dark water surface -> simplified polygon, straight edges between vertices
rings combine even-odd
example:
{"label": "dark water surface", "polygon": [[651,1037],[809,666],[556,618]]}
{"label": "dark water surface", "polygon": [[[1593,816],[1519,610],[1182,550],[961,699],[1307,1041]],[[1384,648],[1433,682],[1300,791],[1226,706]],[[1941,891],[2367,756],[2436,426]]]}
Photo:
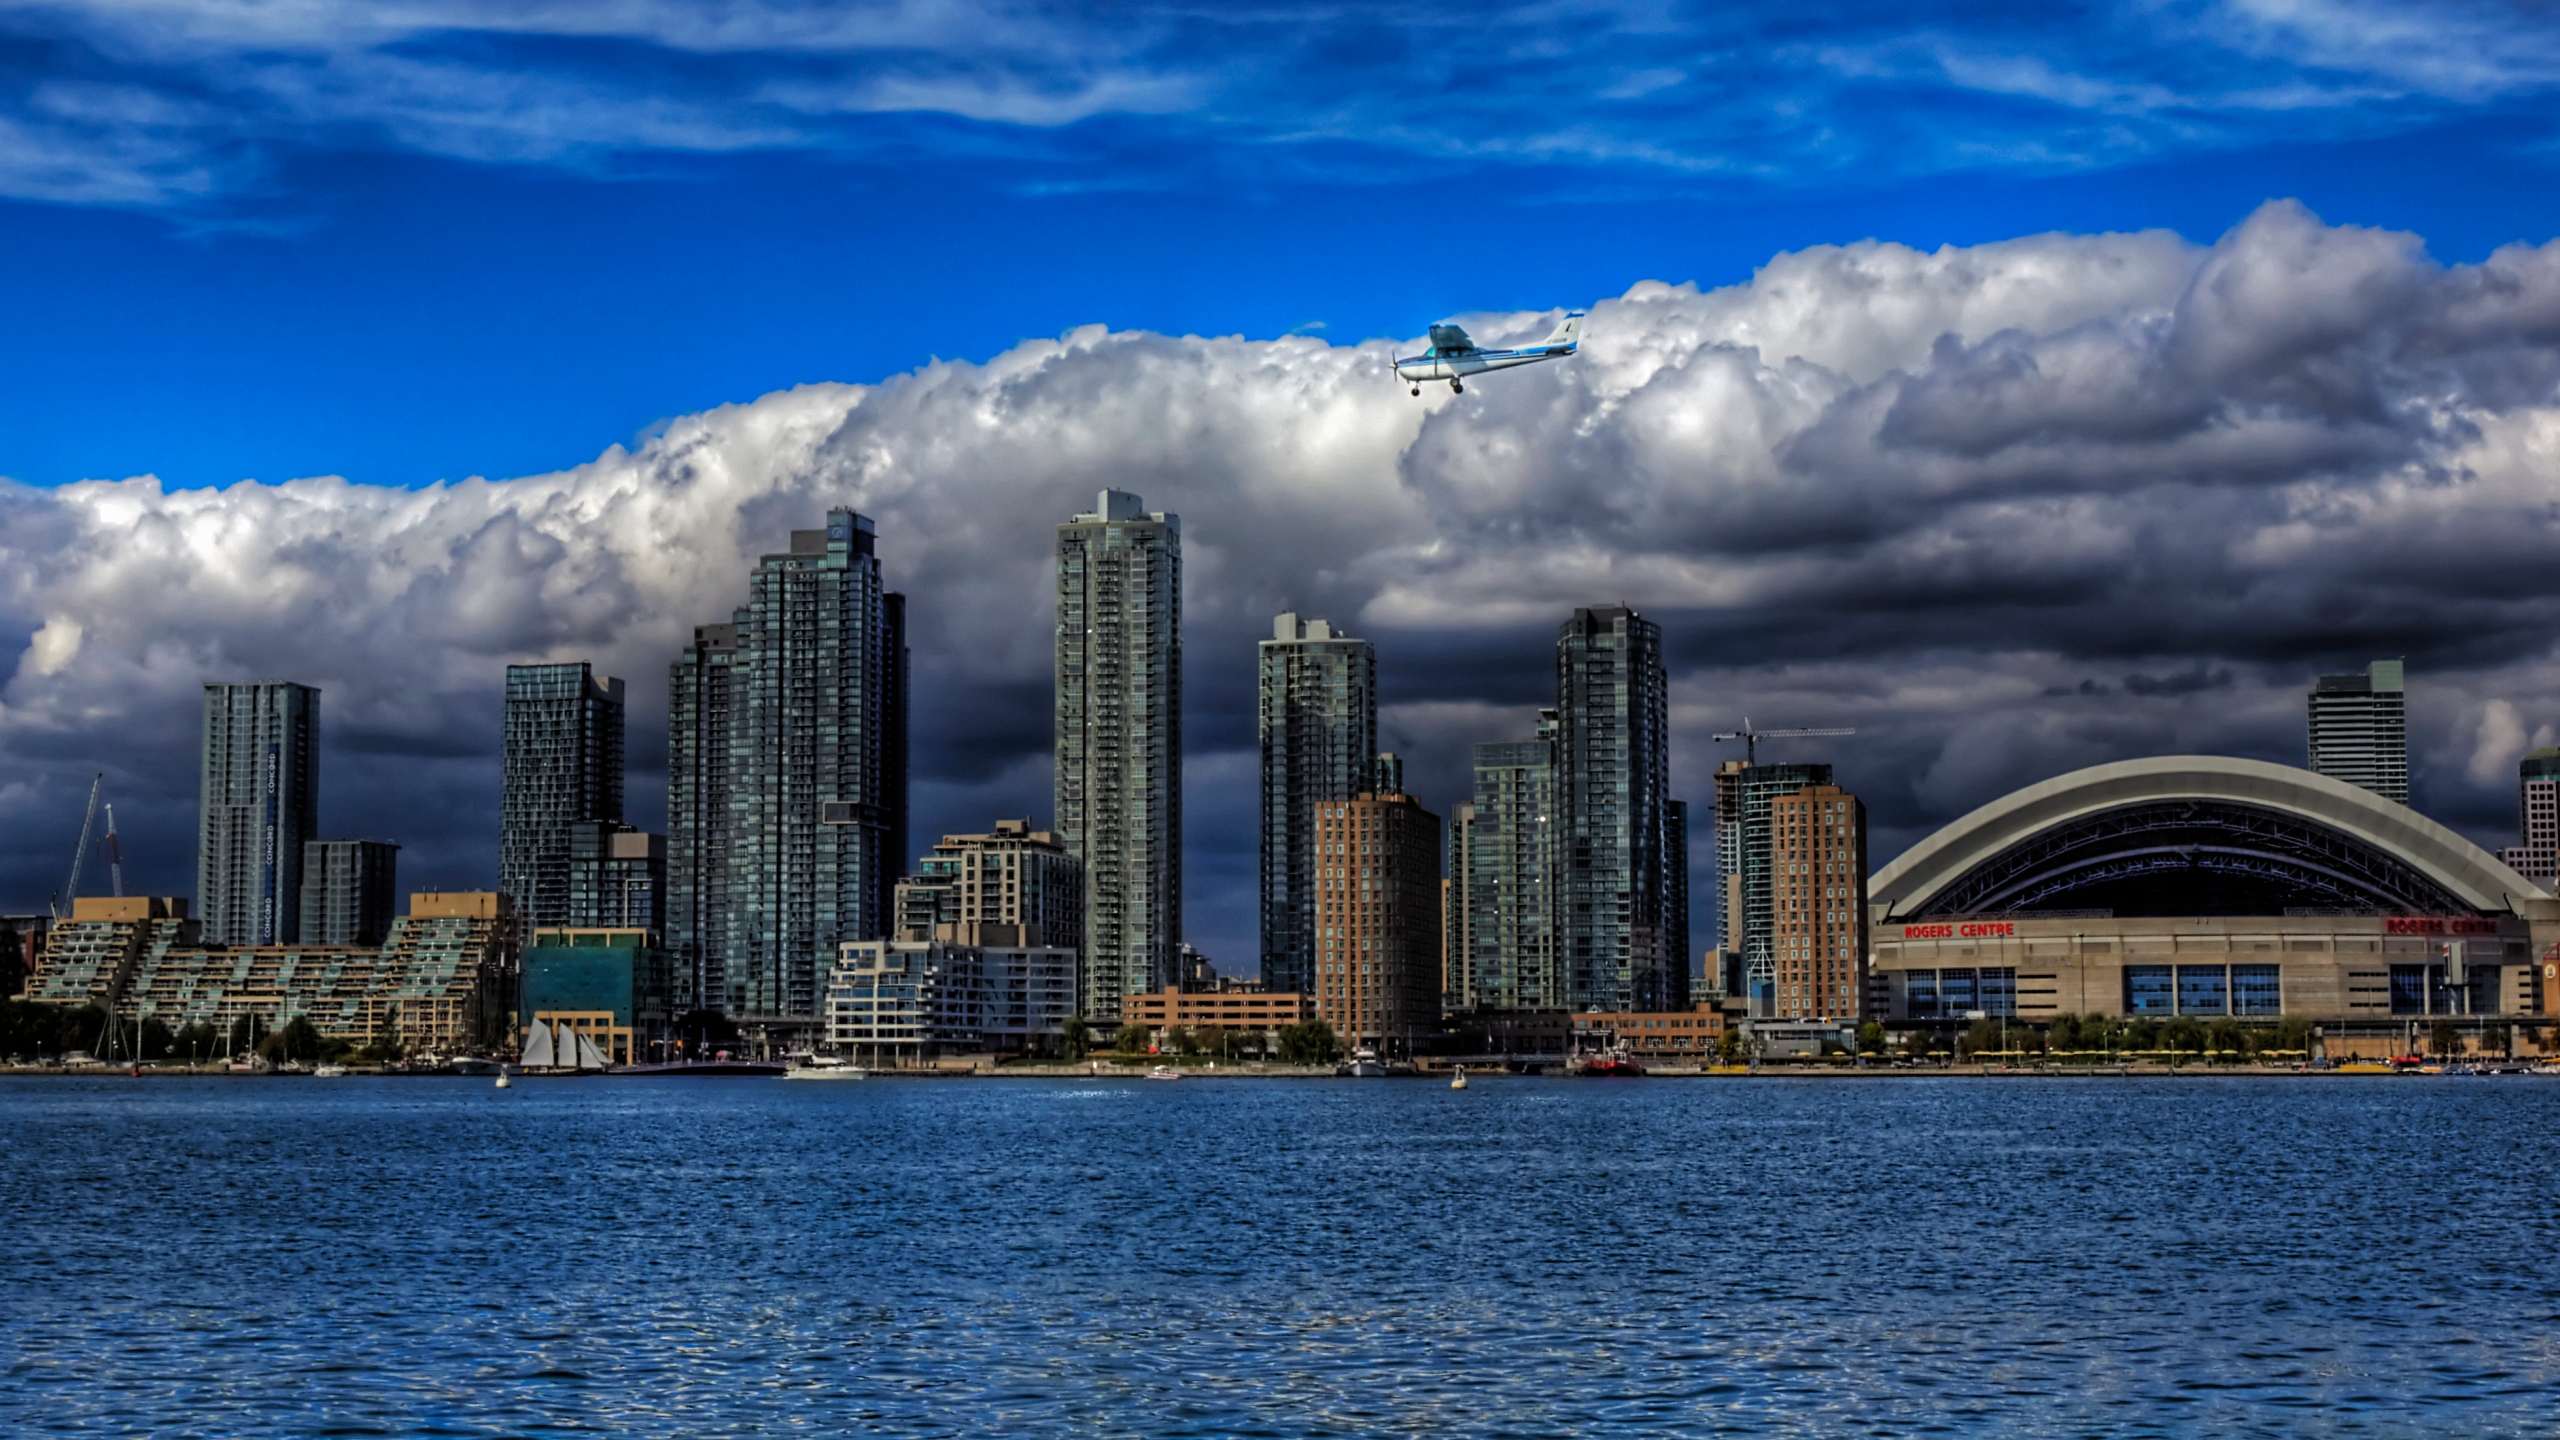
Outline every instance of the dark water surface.
{"label": "dark water surface", "polygon": [[2380,1077],[2317,1080],[1481,1082],[1462,1094],[1428,1082],[782,1082],[370,1080],[0,1080],[8,1252],[0,1432],[129,1434],[1110,1435],[2144,1434],[2551,1435],[2560,1431],[2560,1081]]}

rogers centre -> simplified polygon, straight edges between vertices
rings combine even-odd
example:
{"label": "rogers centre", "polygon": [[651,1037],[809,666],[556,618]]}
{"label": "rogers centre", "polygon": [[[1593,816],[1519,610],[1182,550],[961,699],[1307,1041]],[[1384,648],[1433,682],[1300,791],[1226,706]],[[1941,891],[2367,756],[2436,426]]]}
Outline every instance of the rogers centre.
{"label": "rogers centre", "polygon": [[2264,1020],[2293,1015],[2321,1024],[2331,1055],[2384,1053],[2405,1044],[2415,1028],[2449,1020],[2462,1030],[2547,1025],[2560,994],[2560,901],[2449,828],[2353,785],[2291,767],[2225,757],[2181,756],[2122,762],[2076,771],[2007,795],[1945,826],[1877,873],[1869,883],[1869,1012],[1891,1025],[1962,1024],[1974,1012],[2035,1023],[2063,1014]]}

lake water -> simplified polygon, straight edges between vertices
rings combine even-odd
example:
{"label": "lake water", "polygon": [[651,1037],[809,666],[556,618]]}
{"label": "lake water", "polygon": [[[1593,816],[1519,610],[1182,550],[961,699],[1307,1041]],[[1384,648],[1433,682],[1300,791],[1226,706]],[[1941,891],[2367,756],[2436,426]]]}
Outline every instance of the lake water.
{"label": "lake water", "polygon": [[2551,1435],[2560,1424],[2560,1083],[2540,1078],[1480,1082],[1461,1094],[1428,1082],[687,1081],[257,1080],[0,1080],[8,1253],[0,1432],[197,1435],[1206,1435],[2090,1434]]}

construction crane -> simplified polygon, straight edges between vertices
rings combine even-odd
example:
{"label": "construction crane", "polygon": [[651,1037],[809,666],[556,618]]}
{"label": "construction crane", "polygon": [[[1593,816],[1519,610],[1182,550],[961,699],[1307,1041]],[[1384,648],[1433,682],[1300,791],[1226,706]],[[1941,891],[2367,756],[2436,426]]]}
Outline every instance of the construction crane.
{"label": "construction crane", "polygon": [[105,807],[107,826],[102,842],[110,868],[112,896],[122,898],[125,892],[119,837],[112,803]]}
{"label": "construction crane", "polygon": [[76,891],[97,810],[103,779],[103,771],[95,775],[78,841],[75,846],[68,877],[62,890],[48,906],[56,923],[69,920],[68,910]]}
{"label": "construction crane", "polygon": [[1742,740],[1746,747],[1746,765],[1756,765],[1756,741],[1763,738],[1783,738],[1847,736],[1856,734],[1855,728],[1795,728],[1764,730],[1755,730],[1746,715],[1740,730],[1733,732],[1723,732],[1712,735],[1714,741]]}

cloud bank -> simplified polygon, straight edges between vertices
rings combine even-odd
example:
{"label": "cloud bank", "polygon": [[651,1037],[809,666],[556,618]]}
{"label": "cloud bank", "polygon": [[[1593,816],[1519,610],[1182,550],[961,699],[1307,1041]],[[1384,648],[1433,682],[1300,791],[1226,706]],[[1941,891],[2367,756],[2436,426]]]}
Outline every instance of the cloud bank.
{"label": "cloud bank", "polygon": [[[682,418],[572,471],[400,491],[320,479],[173,492],[146,478],[0,493],[0,904],[33,909],[60,880],[90,771],[104,768],[138,876],[183,891],[191,879],[198,685],[209,679],[295,678],[324,688],[324,827],[403,840],[405,882],[487,884],[494,870],[499,682],[509,661],[587,657],[633,683],[635,763],[662,764],[666,665],[691,632],[739,603],[748,567],[834,503],[876,516],[891,582],[914,597],[920,835],[1048,808],[1050,526],[1115,485],[1185,517],[1193,931],[1216,954],[1251,953],[1253,641],[1283,607],[1336,620],[1379,642],[1387,735],[1436,809],[1463,797],[1467,743],[1522,734],[1550,681],[1553,627],[1573,605],[1628,601],[1664,622],[1675,662],[1675,781],[1703,803],[1719,730],[1738,722],[1857,726],[1823,752],[1876,811],[1878,864],[1929,828],[2014,786],[2106,758],[2194,749],[2300,762],[2302,692],[2312,675],[2407,657],[2421,806],[2494,845],[2512,824],[2512,759],[2560,718],[2549,618],[2560,583],[2560,245],[2503,249],[2479,266],[2438,266],[2413,236],[2337,226],[2278,202],[2204,248],[2165,234],[2036,237],[1930,254],[1876,242],[1778,255],[1747,283],[1706,291],[1647,282],[1593,306],[1584,355],[1414,399],[1387,377],[1388,346],[1084,331],[867,385],[815,384]],[[1536,336],[1553,315],[1468,316],[1480,340]],[[644,773],[636,819],[661,823]]]}
{"label": "cloud bank", "polygon": [[[1907,7],[1853,1],[1690,12],[1645,1],[1403,6],[1388,23],[1371,8],[1333,4],[1060,6],[1011,0],[558,4],[469,0],[272,4],[163,0],[54,0],[0,6],[0,194],[78,203],[181,207],[271,186],[296,154],[397,151],[489,162],[599,166],[618,156],[790,149],[841,155],[1001,155],[1051,182],[1156,187],[1211,166],[1394,180],[1421,164],[1624,166],[1658,180],[1906,176],[2006,168],[2069,169],[2202,149],[2383,134],[2534,102],[2560,84],[2560,43],[2543,14],[2497,0],[2188,0],[2042,11],[2021,7],[1947,9],[1916,26]],[[1205,163],[1202,142],[1232,143]]]}

